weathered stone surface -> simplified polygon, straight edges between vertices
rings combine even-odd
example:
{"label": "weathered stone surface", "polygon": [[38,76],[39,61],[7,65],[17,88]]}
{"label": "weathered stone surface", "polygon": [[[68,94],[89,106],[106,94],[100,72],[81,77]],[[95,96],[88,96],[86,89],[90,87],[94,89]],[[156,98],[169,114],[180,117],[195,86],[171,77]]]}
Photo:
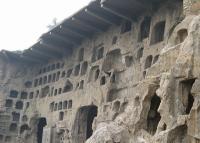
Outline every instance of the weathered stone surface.
{"label": "weathered stone surface", "polygon": [[199,57],[200,53],[200,15],[198,15],[198,1],[188,0],[181,1],[177,0],[173,1],[170,0],[165,3],[160,3],[153,11],[141,13],[137,20],[131,23],[123,20],[120,26],[111,25],[109,29],[105,32],[98,33],[84,40],[79,47],[73,49],[72,54],[61,58],[50,58],[46,64],[25,64],[21,61],[14,60],[2,51],[0,57],[0,142],[5,143],[114,143],[200,143],[200,137],[200,61]]}

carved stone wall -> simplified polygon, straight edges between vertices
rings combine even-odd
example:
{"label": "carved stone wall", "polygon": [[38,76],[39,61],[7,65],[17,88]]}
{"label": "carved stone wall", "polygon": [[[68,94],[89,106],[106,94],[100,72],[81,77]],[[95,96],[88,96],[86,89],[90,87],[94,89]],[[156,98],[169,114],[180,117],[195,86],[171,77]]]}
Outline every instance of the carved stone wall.
{"label": "carved stone wall", "polygon": [[[200,42],[199,38],[200,29],[199,25],[200,21],[200,16],[191,15],[190,11],[193,4],[192,1],[182,1],[176,0],[159,4],[159,7],[154,11],[142,13],[136,21],[128,21],[124,20],[119,26],[113,25],[106,32],[98,33],[92,37],[85,39],[78,48],[74,48],[72,54],[62,58],[52,59],[45,64],[31,66],[17,62],[13,63],[7,59],[0,58],[0,92],[1,96],[0,103],[0,142],[5,143],[106,143],[200,143],[200,93],[199,88],[200,84],[199,53]],[[183,11],[186,15],[183,18]]]}

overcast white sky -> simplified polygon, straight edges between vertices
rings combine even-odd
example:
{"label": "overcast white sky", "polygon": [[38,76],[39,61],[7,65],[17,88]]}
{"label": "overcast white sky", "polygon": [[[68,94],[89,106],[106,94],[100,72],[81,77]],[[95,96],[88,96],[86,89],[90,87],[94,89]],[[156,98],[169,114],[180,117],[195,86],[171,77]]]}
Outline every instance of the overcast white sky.
{"label": "overcast white sky", "polygon": [[53,19],[56,17],[59,21],[63,20],[63,19],[68,17],[79,10],[81,8],[88,4],[92,0],[1,0],[0,9],[0,50],[4,49],[13,51],[14,50],[22,50],[28,48],[35,43],[42,33],[47,32],[47,25],[51,24]]}

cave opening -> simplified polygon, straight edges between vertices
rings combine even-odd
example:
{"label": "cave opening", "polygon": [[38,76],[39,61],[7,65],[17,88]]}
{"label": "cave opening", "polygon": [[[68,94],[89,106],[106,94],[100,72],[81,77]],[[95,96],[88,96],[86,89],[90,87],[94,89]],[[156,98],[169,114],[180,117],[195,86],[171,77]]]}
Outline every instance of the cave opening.
{"label": "cave opening", "polygon": [[92,136],[93,132],[92,126],[94,119],[97,115],[98,108],[96,107],[98,106],[90,105],[92,106],[87,106],[81,107],[78,111],[76,115],[76,119],[74,125],[73,133],[74,137],[73,137],[75,142],[81,142],[85,141]]}
{"label": "cave opening", "polygon": [[91,136],[93,132],[92,125],[94,119],[97,115],[97,107],[95,106],[91,106],[91,108],[90,106],[88,110],[90,111],[88,111],[87,120],[87,132],[86,139],[87,139]]}
{"label": "cave opening", "polygon": [[156,44],[164,40],[165,28],[166,22],[164,21],[160,21],[162,22],[158,22],[154,27],[152,32],[151,41],[151,45],[154,44]]}
{"label": "cave opening", "polygon": [[194,84],[195,80],[196,79],[190,79],[182,81],[181,82],[181,86],[180,84],[181,89],[180,90],[181,94],[181,98],[183,105],[185,108],[185,114],[189,114],[192,108],[194,102],[194,98],[191,92],[193,84]]}
{"label": "cave opening", "polygon": [[186,114],[189,114],[192,108],[194,102],[194,98],[191,93],[189,93],[188,98],[188,104],[186,110]]}
{"label": "cave opening", "polygon": [[151,100],[150,109],[148,113],[147,122],[147,131],[152,135],[154,135],[156,132],[158,124],[161,118],[160,113],[159,114],[158,109],[160,105],[161,101],[160,97],[159,97],[155,94],[152,98]]}
{"label": "cave opening", "polygon": [[141,41],[146,38],[149,37],[150,28],[151,24],[151,17],[145,17],[140,26],[140,30],[139,41]]}
{"label": "cave opening", "polygon": [[146,69],[150,68],[152,64],[153,57],[154,56],[150,55],[146,58],[144,69]]}
{"label": "cave opening", "polygon": [[184,42],[185,38],[186,39],[188,35],[188,30],[186,29],[182,29],[178,31],[177,34],[176,44],[178,44]]}
{"label": "cave opening", "polygon": [[47,124],[46,118],[41,118],[38,120],[37,129],[37,143],[42,143],[43,131],[43,129]]}

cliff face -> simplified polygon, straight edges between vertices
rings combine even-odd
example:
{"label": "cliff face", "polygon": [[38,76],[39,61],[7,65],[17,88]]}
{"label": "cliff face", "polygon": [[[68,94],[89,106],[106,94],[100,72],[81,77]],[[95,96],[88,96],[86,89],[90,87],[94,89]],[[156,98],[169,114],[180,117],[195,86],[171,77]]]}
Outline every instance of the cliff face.
{"label": "cliff face", "polygon": [[[200,16],[194,14],[198,13],[198,1],[184,0],[186,1],[175,0],[173,1],[169,0],[164,2],[157,2],[155,7],[150,8],[139,15],[135,21],[131,21],[123,19],[120,24],[112,25],[104,32],[98,32],[91,37],[84,39],[78,47],[69,50],[63,49],[62,54],[57,46],[54,50],[52,44],[60,46],[66,42],[71,42],[60,33],[67,35],[66,30],[62,24],[49,33],[44,35],[44,40],[34,47],[30,49],[30,57],[25,56],[26,50],[23,54],[4,51],[0,52],[0,80],[1,84],[0,91],[1,96],[0,103],[0,142],[5,143],[117,143],[200,143],[200,92],[199,88],[200,84],[199,72],[200,38]],[[103,21],[109,23],[117,20],[107,18],[112,15],[118,18],[111,9],[107,14],[99,15],[89,12],[99,1],[95,1],[88,6],[88,8],[78,14],[84,18],[86,12],[101,21],[101,23],[87,18],[90,22],[94,22],[90,28],[101,30],[99,24],[104,25]],[[112,0],[104,0],[102,6],[108,12],[107,1],[110,5]],[[129,7],[127,3],[133,3],[133,1],[126,0],[121,7]],[[77,30],[67,29],[72,32],[77,34]],[[54,36],[59,28],[60,35]],[[83,31],[78,31],[79,36],[83,35]],[[124,18],[124,15],[118,13],[118,16]],[[136,0],[134,5],[141,3]],[[37,45],[44,45],[38,49]],[[117,0],[116,5],[121,1]],[[143,8],[149,3],[146,2]],[[55,38],[49,40],[51,36]],[[37,53],[35,56],[32,52]],[[85,27],[89,28],[89,24]]]}
{"label": "cliff face", "polygon": [[[198,72],[199,68],[197,65],[199,64],[199,34],[200,26],[199,28],[200,16],[188,16],[179,24],[175,27],[164,48],[161,50],[159,59],[148,71],[144,80],[137,84],[135,88],[135,92],[132,93],[132,98],[130,98],[128,104],[123,112],[118,115],[114,120],[108,123],[101,123],[97,125],[97,129],[87,143],[117,142],[128,143],[126,142],[147,143],[173,143],[198,143],[199,141],[200,126],[199,119],[200,115],[199,111],[200,107],[198,86],[199,86]],[[187,29],[188,35],[182,43],[176,43],[176,40],[180,38],[178,34],[181,29]]]}

